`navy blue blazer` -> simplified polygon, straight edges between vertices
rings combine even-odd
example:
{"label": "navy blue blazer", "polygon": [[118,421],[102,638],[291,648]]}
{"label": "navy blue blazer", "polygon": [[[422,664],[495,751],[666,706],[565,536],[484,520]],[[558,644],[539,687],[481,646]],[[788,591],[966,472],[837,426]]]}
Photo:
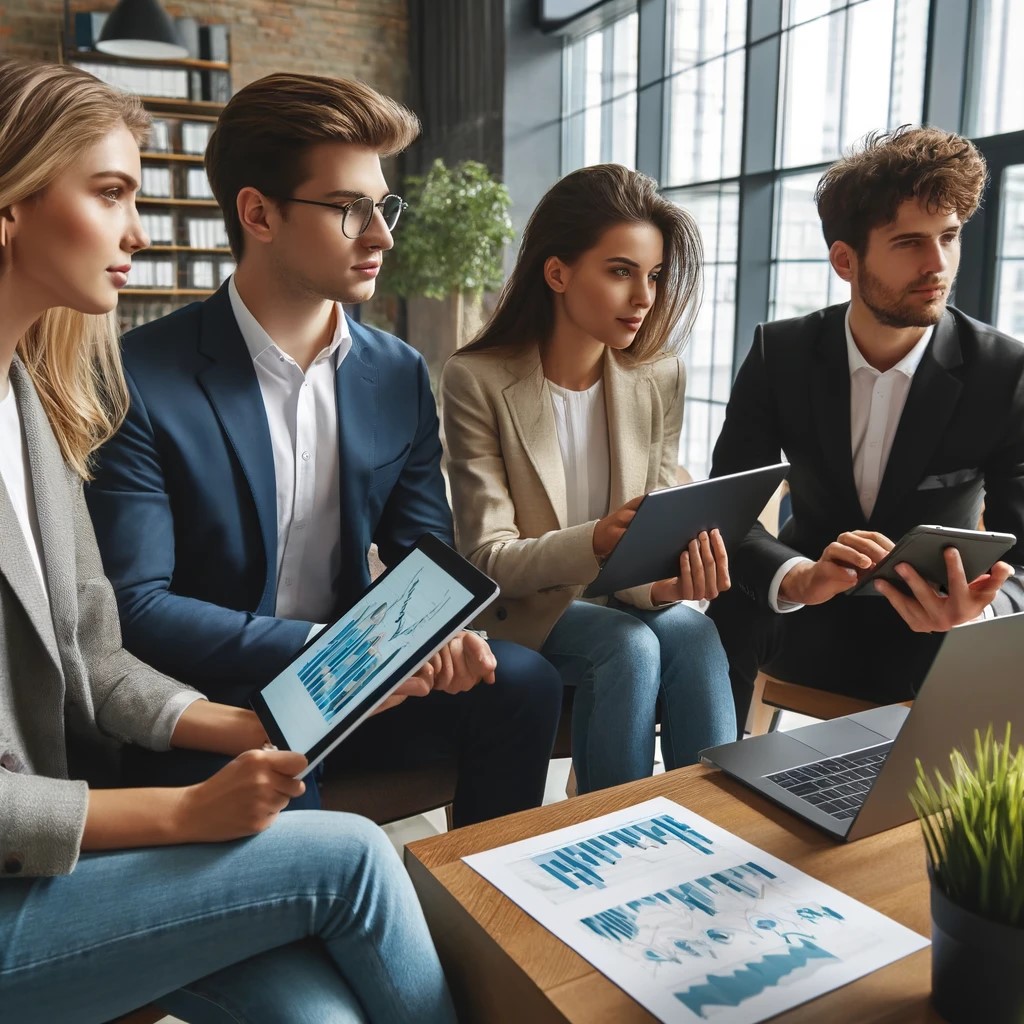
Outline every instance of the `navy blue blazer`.
{"label": "navy blue blazer", "polygon": [[[312,623],[275,617],[277,551],[276,484],[269,427],[253,363],[235,319],[225,285],[212,297],[128,333],[124,343],[124,363],[132,405],[120,432],[102,448],[87,496],[106,572],[117,594],[125,648],[161,671],[196,686],[213,699],[244,705],[252,689],[276,675],[304,643]],[[415,350],[392,335],[348,321],[353,346],[337,371],[342,557],[337,587],[339,613],[354,603],[370,583],[366,552],[374,541],[385,564],[393,562],[428,531],[452,544],[452,522],[441,470],[437,415],[424,360]]]}

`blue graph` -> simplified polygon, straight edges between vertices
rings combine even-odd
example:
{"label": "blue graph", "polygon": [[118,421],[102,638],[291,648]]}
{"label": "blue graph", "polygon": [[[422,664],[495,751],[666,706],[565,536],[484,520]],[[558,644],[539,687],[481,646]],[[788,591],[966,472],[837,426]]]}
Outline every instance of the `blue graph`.
{"label": "blue graph", "polygon": [[666,814],[637,821],[581,841],[534,856],[529,860],[571,892],[587,888],[602,889],[608,886],[607,875],[610,870],[652,849],[663,848],[676,843],[682,844],[701,854],[712,855],[712,841],[689,826]]}
{"label": "blue graph", "polygon": [[778,984],[780,980],[817,960],[839,962],[838,958],[812,941],[801,937],[781,952],[769,953],[757,959],[746,962],[743,967],[722,975],[709,974],[705,981],[675,994],[676,998],[696,1015],[706,1019],[706,1008],[718,1006],[736,1007],[745,1001]]}
{"label": "blue graph", "polygon": [[626,903],[583,919],[581,923],[601,937],[618,941],[635,939],[639,936],[638,917],[645,908],[678,904],[713,918],[719,910],[717,897],[723,889],[755,899],[761,895],[763,880],[774,880],[777,876],[753,862],[710,874]]}

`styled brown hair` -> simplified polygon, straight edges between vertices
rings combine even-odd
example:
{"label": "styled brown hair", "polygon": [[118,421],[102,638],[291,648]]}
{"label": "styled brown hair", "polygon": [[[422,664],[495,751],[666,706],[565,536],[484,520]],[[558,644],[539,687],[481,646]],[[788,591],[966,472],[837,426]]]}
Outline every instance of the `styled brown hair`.
{"label": "styled brown hair", "polygon": [[[89,149],[119,127],[125,126],[140,146],[148,135],[150,118],[137,98],[104,85],[93,76],[73,67],[0,58],[0,217],[6,208],[42,193]],[[130,401],[120,359],[119,335],[115,314],[94,315],[54,306],[39,317],[19,340],[16,349],[31,378],[66,462],[84,479],[89,479],[91,454],[119,428]],[[11,258],[0,248],[0,274]]]}
{"label": "styled brown hair", "polygon": [[701,303],[703,280],[703,252],[699,229],[690,213],[659,194],[655,179],[617,164],[601,164],[574,171],[557,182],[540,200],[524,230],[516,265],[502,291],[492,317],[474,341],[462,351],[502,346],[513,347],[540,344],[550,337],[554,324],[554,297],[544,278],[544,262],[553,255],[569,265],[595,246],[608,229],[621,223],[650,223],[664,235],[665,255],[652,306],[626,354],[639,363],[672,348],[683,348]]}
{"label": "styled brown hair", "polygon": [[237,260],[243,253],[243,232],[236,208],[237,195],[244,187],[253,187],[269,198],[281,199],[290,196],[307,177],[305,155],[312,146],[327,142],[353,143],[371,148],[384,157],[393,156],[408,147],[420,133],[420,121],[410,110],[359,81],[280,72],[248,84],[230,99],[220,116],[206,148],[205,165],[213,192],[223,212],[229,243]]}
{"label": "styled brown hair", "polygon": [[931,212],[955,211],[963,224],[976,212],[987,178],[987,168],[983,157],[967,138],[932,127],[905,125],[891,132],[873,132],[857,147],[826,170],[816,188],[815,199],[826,243],[830,248],[835,241],[844,241],[863,257],[870,230],[895,221],[899,206],[908,199],[918,199]]}

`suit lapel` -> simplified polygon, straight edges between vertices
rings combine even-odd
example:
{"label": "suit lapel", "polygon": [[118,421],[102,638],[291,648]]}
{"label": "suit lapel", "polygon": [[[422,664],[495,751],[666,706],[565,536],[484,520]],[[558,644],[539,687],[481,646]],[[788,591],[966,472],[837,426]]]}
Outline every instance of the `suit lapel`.
{"label": "suit lapel", "polygon": [[884,519],[890,510],[907,492],[916,488],[932,455],[942,439],[962,389],[962,384],[954,372],[962,365],[962,353],[955,320],[947,310],[935,328],[933,336],[914,375],[881,483],[871,519]]}
{"label": "suit lapel", "polygon": [[276,591],[277,528],[276,485],[271,437],[262,396],[251,357],[231,308],[227,284],[204,304],[199,349],[211,362],[197,377],[232,445],[250,489],[259,521],[267,569],[265,585],[260,601],[261,609],[269,600],[271,609]]}
{"label": "suit lapel", "polygon": [[622,364],[614,351],[608,351],[605,359],[604,380],[610,456],[610,509],[615,509],[647,490],[649,455],[652,442],[652,388],[654,384],[650,372],[643,367],[635,368]]}
{"label": "suit lapel", "polygon": [[567,503],[565,473],[558,441],[550,394],[543,373],[543,368],[537,350],[533,348],[509,363],[509,369],[521,379],[504,389],[503,395],[519,439],[547,495],[559,527],[565,529],[567,521]]}
{"label": "suit lapel", "polygon": [[363,329],[349,318],[348,326],[352,341],[352,349],[338,368],[336,378],[336,398],[338,410],[338,434],[340,473],[341,530],[343,539],[349,535],[357,523],[368,521],[367,501],[375,459],[375,450],[379,413],[378,370],[372,359]]}
{"label": "suit lapel", "polygon": [[50,599],[40,584],[12,503],[0,480],[0,570],[21,602],[55,665],[62,668],[54,624],[73,617],[76,596],[72,589],[75,576],[69,539],[75,535],[67,504],[57,490],[66,478],[67,470],[30,379],[19,360],[15,357],[10,376],[26,441],[36,514],[43,549],[40,553]]}
{"label": "suit lapel", "polygon": [[822,325],[811,368],[811,398],[815,425],[824,458],[823,465],[835,480],[838,498],[851,511],[851,521],[859,521],[863,519],[853,473],[852,444],[851,439],[850,378],[844,320],[847,306],[843,305],[835,308]]}

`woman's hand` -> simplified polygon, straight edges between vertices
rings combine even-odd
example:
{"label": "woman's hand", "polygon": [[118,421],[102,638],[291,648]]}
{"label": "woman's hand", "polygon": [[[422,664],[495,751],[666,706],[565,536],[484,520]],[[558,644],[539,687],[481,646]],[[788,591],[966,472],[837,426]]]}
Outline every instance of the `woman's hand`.
{"label": "woman's hand", "polygon": [[620,508],[599,520],[595,525],[593,533],[593,550],[599,562],[603,562],[614,550],[633,517],[644,495],[640,495],[628,502]]}
{"label": "woman's hand", "polygon": [[206,781],[181,790],[174,831],[178,842],[216,842],[240,838],[265,831],[291,799],[305,792],[305,783],[293,777],[306,767],[307,759],[298,752],[273,750],[249,750],[236,758]]}
{"label": "woman's hand", "polygon": [[658,581],[651,586],[651,599],[653,604],[663,604],[686,600],[712,600],[731,586],[728,564],[728,557],[724,542],[718,529],[714,529],[710,532],[701,532],[680,555],[680,575],[674,578]]}

